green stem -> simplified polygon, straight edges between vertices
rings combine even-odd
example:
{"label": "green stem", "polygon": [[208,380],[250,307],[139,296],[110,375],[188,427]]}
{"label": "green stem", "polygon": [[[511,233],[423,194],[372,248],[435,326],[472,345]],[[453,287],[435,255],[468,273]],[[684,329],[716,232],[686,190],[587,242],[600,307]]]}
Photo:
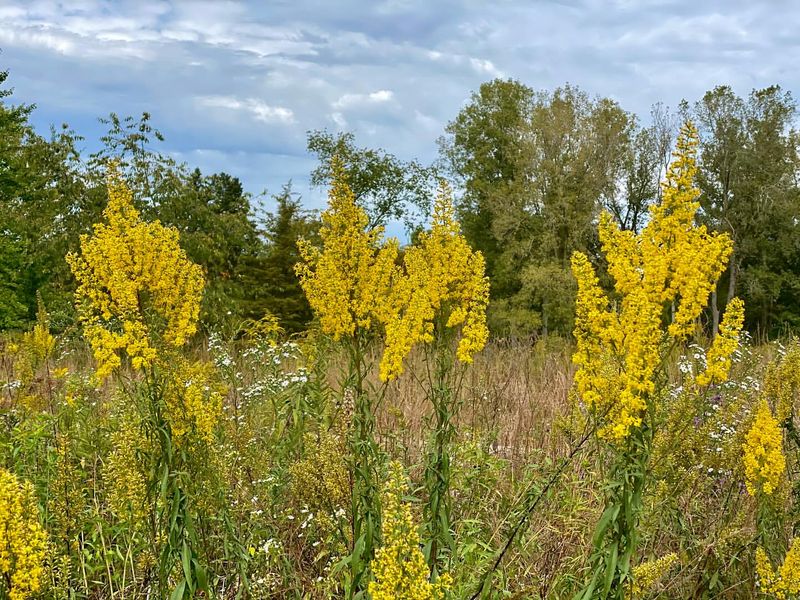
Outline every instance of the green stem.
{"label": "green stem", "polygon": [[606,486],[606,507],[593,536],[592,575],[586,586],[575,598],[582,600],[600,598],[625,600],[631,584],[631,564],[638,545],[638,525],[652,442],[652,430],[647,423],[632,431],[623,449],[616,451],[615,461]]}
{"label": "green stem", "polygon": [[364,383],[367,375],[367,367],[365,363],[365,341],[358,332],[352,339],[350,346],[350,364],[348,382],[355,395],[354,402],[352,432],[350,437],[351,453],[353,458],[352,489],[351,505],[353,525],[353,535],[350,559],[350,571],[351,577],[348,598],[352,598],[361,593],[365,593],[369,577],[369,565],[379,540],[380,532],[380,508],[378,482],[378,471],[380,463],[380,451],[374,436],[375,426],[374,408],[371,395],[366,392]]}
{"label": "green stem", "polygon": [[454,541],[451,530],[452,506],[450,494],[450,447],[456,432],[455,421],[458,409],[457,402],[450,384],[450,377],[454,364],[451,342],[443,323],[438,323],[438,333],[435,344],[435,368],[429,376],[429,397],[433,406],[433,442],[426,461],[425,476],[428,499],[424,512],[425,520],[428,526],[429,539],[425,549],[428,565],[434,579],[438,576],[442,552],[447,551],[451,556],[454,549]]}

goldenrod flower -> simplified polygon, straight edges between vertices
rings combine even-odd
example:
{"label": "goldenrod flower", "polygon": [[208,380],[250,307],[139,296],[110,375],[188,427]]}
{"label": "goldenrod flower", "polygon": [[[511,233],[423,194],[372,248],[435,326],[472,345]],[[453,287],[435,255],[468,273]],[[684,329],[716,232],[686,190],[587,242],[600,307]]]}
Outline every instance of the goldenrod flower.
{"label": "goldenrod flower", "polygon": [[656,583],[668,572],[677,561],[679,557],[674,553],[670,553],[660,558],[640,564],[632,570],[633,585],[631,591],[631,598],[639,598],[646,594],[652,587]]}
{"label": "goldenrod flower", "polygon": [[756,570],[760,589],[764,594],[771,595],[781,600],[790,596],[793,597],[800,593],[800,539],[793,539],[783,563],[776,573],[763,549],[759,546],[756,551]]}
{"label": "goldenrod flower", "polygon": [[406,488],[405,475],[402,465],[398,462],[392,462],[389,467],[389,476],[384,489],[382,520],[382,530],[383,546],[378,549],[372,562],[374,581],[369,584],[369,592],[373,600],[432,600],[442,598],[452,582],[450,576],[445,574],[433,585],[429,580],[429,572],[420,548],[420,538],[412,518],[411,505],[402,501]]}
{"label": "goldenrod flower", "polygon": [[795,398],[800,391],[800,343],[795,341],[790,346],[783,357],[775,360],[769,364],[764,379],[764,396],[774,402],[776,420],[781,424],[792,418],[794,411]]}
{"label": "goldenrod flower", "polygon": [[97,375],[101,380],[121,365],[121,351],[125,351],[135,369],[141,368],[152,363],[156,356],[153,337],[175,347],[181,347],[196,330],[204,283],[201,268],[190,261],[180,246],[177,230],[162,225],[157,221],[150,223],[143,221],[133,205],[132,194],[113,165],[109,169],[107,184],[109,201],[103,215],[106,222],[95,224],[93,236],[81,236],[81,254],[71,254],[66,258],[78,282],[76,297],[85,334],[91,345],[98,365]]}
{"label": "goldenrod flower", "polygon": [[[660,203],[651,207],[649,222],[639,235],[619,229],[607,212],[601,216],[599,231],[602,245],[620,302],[612,308],[587,257],[580,252],[572,256],[572,269],[578,284],[575,327],[576,349],[573,360],[579,367],[575,377],[576,387],[583,401],[603,421],[597,435],[613,441],[625,440],[632,429],[640,426],[643,413],[655,391],[654,374],[661,360],[661,349],[664,342],[682,339],[689,335],[727,261],[732,246],[728,236],[708,232],[705,227],[695,225],[699,191],[693,185],[698,138],[696,129],[688,122],[682,129],[674,159],[668,170]],[[669,304],[677,307],[671,324],[664,328],[662,315]]]}
{"label": "goldenrod flower", "polygon": [[766,401],[761,399],[755,419],[745,438],[743,460],[745,470],[746,484],[749,493],[754,496],[761,492],[770,496],[778,486],[786,468],[786,460],[782,450],[782,435],[781,430]]}
{"label": "goldenrod flower", "polygon": [[728,379],[731,363],[731,358],[739,343],[739,337],[744,321],[744,302],[738,298],[733,298],[729,302],[718,332],[707,354],[706,367],[705,371],[696,378],[697,385],[703,386],[712,383],[722,383]]}
{"label": "goldenrod flower", "polygon": [[40,590],[44,568],[44,563],[47,546],[47,536],[37,517],[38,511],[32,484],[21,480],[7,470],[0,468],[0,576],[0,590],[3,590],[3,580],[11,585],[6,591],[10,600],[23,600],[31,597]]}
{"label": "goldenrod flower", "polygon": [[111,437],[113,448],[105,464],[104,476],[108,489],[108,500],[112,513],[132,524],[144,524],[147,514],[147,481],[144,467],[137,458],[137,453],[147,453],[150,445],[143,433],[140,425],[134,418],[126,417]]}
{"label": "goldenrod flower", "polygon": [[[32,330],[23,334],[20,345],[12,343],[7,346],[8,354],[12,357],[15,376],[21,384],[19,392],[16,399],[20,405],[31,411],[41,409],[44,405],[43,399],[36,394],[34,383],[40,368],[51,358],[56,342],[49,329],[49,316],[40,297],[38,301],[37,319]],[[57,377],[59,369],[52,374]]]}
{"label": "goldenrod flower", "polygon": [[32,358],[36,364],[41,363],[50,357],[55,347],[55,339],[50,332],[50,325],[49,316],[41,299],[42,298],[38,298],[37,320],[31,332],[24,335],[23,342],[28,351],[32,353]]}
{"label": "goldenrod flower", "polygon": [[389,312],[389,293],[391,282],[399,271],[395,263],[399,247],[395,240],[382,241],[382,227],[368,229],[368,217],[364,210],[356,204],[356,199],[348,184],[341,160],[334,158],[332,165],[332,185],[329,195],[329,207],[323,212],[320,233],[322,249],[318,249],[306,240],[299,240],[298,246],[303,262],[297,264],[295,268],[310,305],[319,318],[322,330],[336,339],[354,335],[357,328],[369,329],[375,322],[384,322]]}
{"label": "goldenrod flower", "polygon": [[325,531],[334,531],[337,525],[331,514],[340,511],[344,514],[350,506],[351,481],[347,463],[347,449],[345,437],[335,430],[322,430],[317,437],[309,432],[304,439],[304,457],[291,465],[290,469],[291,479],[291,496],[294,502],[311,510],[316,516],[318,525]]}
{"label": "goldenrod flower", "polygon": [[386,324],[386,345],[380,368],[380,376],[384,381],[396,378],[403,371],[403,361],[415,344],[433,342],[436,317],[443,317],[445,327],[461,327],[461,338],[458,343],[457,357],[461,362],[471,363],[473,355],[483,348],[488,338],[488,329],[486,323],[486,309],[489,297],[489,282],[485,275],[484,257],[478,252],[473,252],[463,235],[455,218],[450,188],[442,182],[435,204],[431,231],[420,236],[419,244],[406,249],[404,258],[405,274],[395,282],[392,294],[393,313]]}
{"label": "goldenrod flower", "polygon": [[164,395],[165,407],[165,416],[176,444],[181,445],[187,438],[208,444],[213,442],[215,428],[222,415],[224,389],[215,377],[213,364],[205,362],[191,362],[177,355],[171,363],[169,377],[165,385]]}

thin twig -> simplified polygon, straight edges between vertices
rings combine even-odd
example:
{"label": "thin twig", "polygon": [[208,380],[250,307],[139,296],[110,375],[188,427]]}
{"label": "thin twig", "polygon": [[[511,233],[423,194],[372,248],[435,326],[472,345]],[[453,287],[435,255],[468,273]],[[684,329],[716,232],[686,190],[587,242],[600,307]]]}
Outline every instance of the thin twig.
{"label": "thin twig", "polygon": [[505,555],[513,544],[517,536],[524,528],[529,518],[550,489],[560,478],[566,468],[580,451],[584,445],[592,436],[595,430],[594,426],[587,430],[585,434],[570,452],[568,456],[564,458],[559,466],[538,494],[532,504],[525,509],[519,522],[513,529],[508,539],[502,549],[498,554],[491,568],[486,571],[481,578],[480,583],[474,594],[470,598],[470,600],[476,600],[484,589],[487,580],[499,567]]}

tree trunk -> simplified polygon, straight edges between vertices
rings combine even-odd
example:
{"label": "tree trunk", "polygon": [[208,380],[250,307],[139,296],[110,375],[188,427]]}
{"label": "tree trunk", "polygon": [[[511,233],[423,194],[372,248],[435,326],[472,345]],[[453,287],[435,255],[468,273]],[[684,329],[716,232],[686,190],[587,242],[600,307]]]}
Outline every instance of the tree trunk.
{"label": "tree trunk", "polygon": [[735,260],[735,252],[732,251],[730,256],[729,263],[729,273],[730,273],[728,289],[728,294],[726,299],[726,303],[735,296],[736,287],[737,267]]}
{"label": "tree trunk", "polygon": [[716,285],[711,294],[711,303],[712,321],[712,325],[711,332],[712,340],[717,336],[718,331],[720,312],[718,304],[718,295]]}

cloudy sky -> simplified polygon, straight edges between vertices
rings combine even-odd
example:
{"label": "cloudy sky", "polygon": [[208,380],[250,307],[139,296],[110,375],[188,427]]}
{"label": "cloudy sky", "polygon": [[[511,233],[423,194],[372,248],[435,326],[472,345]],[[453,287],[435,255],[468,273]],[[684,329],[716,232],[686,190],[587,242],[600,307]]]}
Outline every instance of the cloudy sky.
{"label": "cloudy sky", "polygon": [[67,122],[87,138],[86,149],[93,149],[102,130],[96,118],[113,111],[126,116],[148,111],[167,138],[161,149],[207,172],[224,170],[242,178],[249,192],[276,191],[290,178],[309,206],[320,206],[323,192],[308,189],[308,174],[314,163],[305,151],[306,131],[321,128],[353,131],[361,145],[384,148],[400,156],[430,161],[436,158],[436,139],[479,83],[497,77],[514,77],[537,89],[551,89],[568,81],[592,93],[614,98],[625,108],[646,116],[652,103],[662,101],[673,107],[683,98],[694,100],[712,86],[725,82],[741,93],[776,82],[796,95],[800,90],[800,5],[792,1],[565,0],[561,1],[331,0],[206,1],[152,0],[119,1],[17,2],[0,0],[0,69],[9,69],[16,101],[37,103],[34,122],[43,133],[51,123]]}

